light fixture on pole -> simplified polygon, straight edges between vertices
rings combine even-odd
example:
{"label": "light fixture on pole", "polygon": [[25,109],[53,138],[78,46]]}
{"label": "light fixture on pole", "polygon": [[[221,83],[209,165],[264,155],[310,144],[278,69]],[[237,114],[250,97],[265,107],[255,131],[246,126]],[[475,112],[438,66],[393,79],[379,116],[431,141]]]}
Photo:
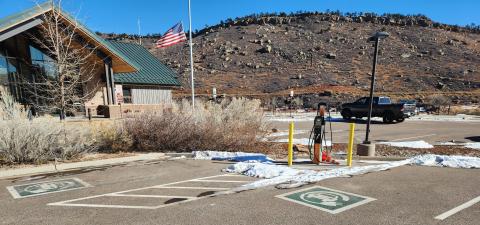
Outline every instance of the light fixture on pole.
{"label": "light fixture on pole", "polygon": [[190,57],[190,63],[191,81],[191,87],[192,97],[191,95],[192,101],[192,110],[196,109],[195,108],[195,100],[194,81],[194,73],[193,56],[192,37],[192,28],[191,9],[191,5],[190,0],[188,0],[188,7],[189,25],[189,39]]}
{"label": "light fixture on pole", "polygon": [[365,139],[363,143],[366,144],[370,144],[369,138],[370,128],[371,119],[373,106],[373,97],[375,82],[375,74],[377,61],[378,49],[380,39],[387,38],[390,34],[386,32],[377,32],[376,34],[368,39],[368,41],[373,41],[376,43],[375,44],[372,73],[371,80],[370,90],[369,101],[369,107],[368,114],[366,131],[366,135]]}

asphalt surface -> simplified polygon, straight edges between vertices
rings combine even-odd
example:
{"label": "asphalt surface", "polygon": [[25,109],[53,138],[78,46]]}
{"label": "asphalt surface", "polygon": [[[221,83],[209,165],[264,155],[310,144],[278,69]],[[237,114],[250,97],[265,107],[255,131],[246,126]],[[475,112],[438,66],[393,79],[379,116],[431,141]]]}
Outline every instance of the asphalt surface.
{"label": "asphalt surface", "polygon": [[[386,141],[412,141],[423,140],[431,144],[450,141],[463,142],[472,142],[470,141],[480,142],[480,120],[470,121],[429,121],[407,120],[401,123],[389,124],[384,124],[376,117],[371,126],[370,140],[377,142]],[[332,122],[333,143],[348,143],[349,127],[349,122]],[[307,138],[313,125],[313,121],[295,121],[295,138]],[[356,142],[365,140],[366,125],[365,120],[356,120],[355,138]],[[271,121],[270,124],[280,132],[288,132],[289,121]],[[276,138],[284,139],[287,138],[287,134]],[[328,128],[329,130],[329,124],[327,123]]]}
{"label": "asphalt surface", "polygon": [[[256,179],[240,176],[218,176],[229,163],[194,160],[173,160],[144,163],[131,163],[118,166],[92,169],[47,176],[23,177],[12,179],[0,180],[0,224],[182,224],[208,225],[213,224],[366,224],[452,224],[471,225],[478,224],[480,217],[480,202],[441,221],[433,218],[480,195],[480,170],[406,166],[385,171],[345,178],[330,179],[295,189],[284,190],[271,187],[227,195],[208,197],[208,188],[231,188]],[[332,214],[275,197],[274,196],[316,185],[375,198],[376,200],[337,214]],[[7,186],[67,178],[79,178],[93,187],[18,199],[14,199],[7,190]],[[145,195],[163,195],[182,196],[187,195],[199,197],[191,201],[180,201],[174,198],[145,197]],[[153,209],[113,208],[102,208],[95,205],[107,205],[161,207]],[[144,197],[109,196],[105,194],[129,190],[126,194],[136,194]],[[84,205],[73,206],[49,204],[73,199],[82,199],[72,203]],[[173,189],[172,186],[181,187],[205,187],[201,190],[187,189]],[[211,182],[211,180],[234,181],[239,182]],[[148,188],[159,185],[163,188]],[[84,199],[90,196],[100,196],[92,198]]]}

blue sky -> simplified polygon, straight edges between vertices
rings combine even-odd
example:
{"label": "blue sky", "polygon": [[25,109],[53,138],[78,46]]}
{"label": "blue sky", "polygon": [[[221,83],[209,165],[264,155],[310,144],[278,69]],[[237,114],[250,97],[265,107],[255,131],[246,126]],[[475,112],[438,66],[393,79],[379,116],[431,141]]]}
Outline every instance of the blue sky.
{"label": "blue sky", "polygon": [[[281,12],[312,11],[339,10],[343,12],[374,12],[379,13],[424,14],[436,21],[449,24],[466,25],[471,23],[480,24],[480,0],[382,0],[257,0],[192,0],[192,7],[193,29],[200,29],[208,25],[213,25],[227,18],[233,18],[260,12]],[[127,33],[138,33],[137,21],[140,17],[142,34],[153,33],[163,33],[178,21],[183,21],[185,29],[188,29],[187,0],[63,0],[64,8],[74,14],[92,30],[104,32]],[[34,5],[35,0],[0,0],[0,18],[25,9]]]}

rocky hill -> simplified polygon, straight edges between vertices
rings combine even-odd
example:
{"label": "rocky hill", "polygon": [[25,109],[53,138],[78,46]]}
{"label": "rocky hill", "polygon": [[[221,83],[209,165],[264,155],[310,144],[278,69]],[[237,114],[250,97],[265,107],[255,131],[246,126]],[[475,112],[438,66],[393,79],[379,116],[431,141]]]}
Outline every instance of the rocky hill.
{"label": "rocky hill", "polygon": [[[377,31],[386,31],[390,33],[390,37],[380,43],[377,71],[377,92],[397,98],[415,98],[422,100],[433,94],[447,95],[455,102],[478,102],[480,98],[480,31],[478,26],[462,27],[436,23],[424,16],[416,16],[361,14],[342,14],[338,13],[310,13],[255,15],[226,21],[195,33],[194,40],[195,84],[200,94],[208,94],[212,87],[216,87],[218,94],[258,96],[265,98],[273,96],[284,96],[292,90],[309,98],[319,98],[329,96],[338,99],[352,98],[367,93],[372,65],[373,43],[367,41],[369,37]],[[155,36],[143,37],[143,44],[162,61],[177,71],[184,85],[183,90],[178,91],[177,95],[188,94],[190,85],[188,46],[181,44],[165,49],[154,49]],[[131,36],[110,35],[103,35],[108,38],[131,40]]]}

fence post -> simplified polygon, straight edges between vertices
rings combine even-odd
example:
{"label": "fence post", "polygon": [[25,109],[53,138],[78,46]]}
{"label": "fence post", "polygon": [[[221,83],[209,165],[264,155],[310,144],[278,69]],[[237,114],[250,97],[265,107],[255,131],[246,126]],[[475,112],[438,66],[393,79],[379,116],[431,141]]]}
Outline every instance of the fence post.
{"label": "fence post", "polygon": [[354,135],[355,123],[350,123],[350,129],[349,140],[348,147],[347,160],[347,164],[350,168],[352,165],[352,161],[353,149]]}

